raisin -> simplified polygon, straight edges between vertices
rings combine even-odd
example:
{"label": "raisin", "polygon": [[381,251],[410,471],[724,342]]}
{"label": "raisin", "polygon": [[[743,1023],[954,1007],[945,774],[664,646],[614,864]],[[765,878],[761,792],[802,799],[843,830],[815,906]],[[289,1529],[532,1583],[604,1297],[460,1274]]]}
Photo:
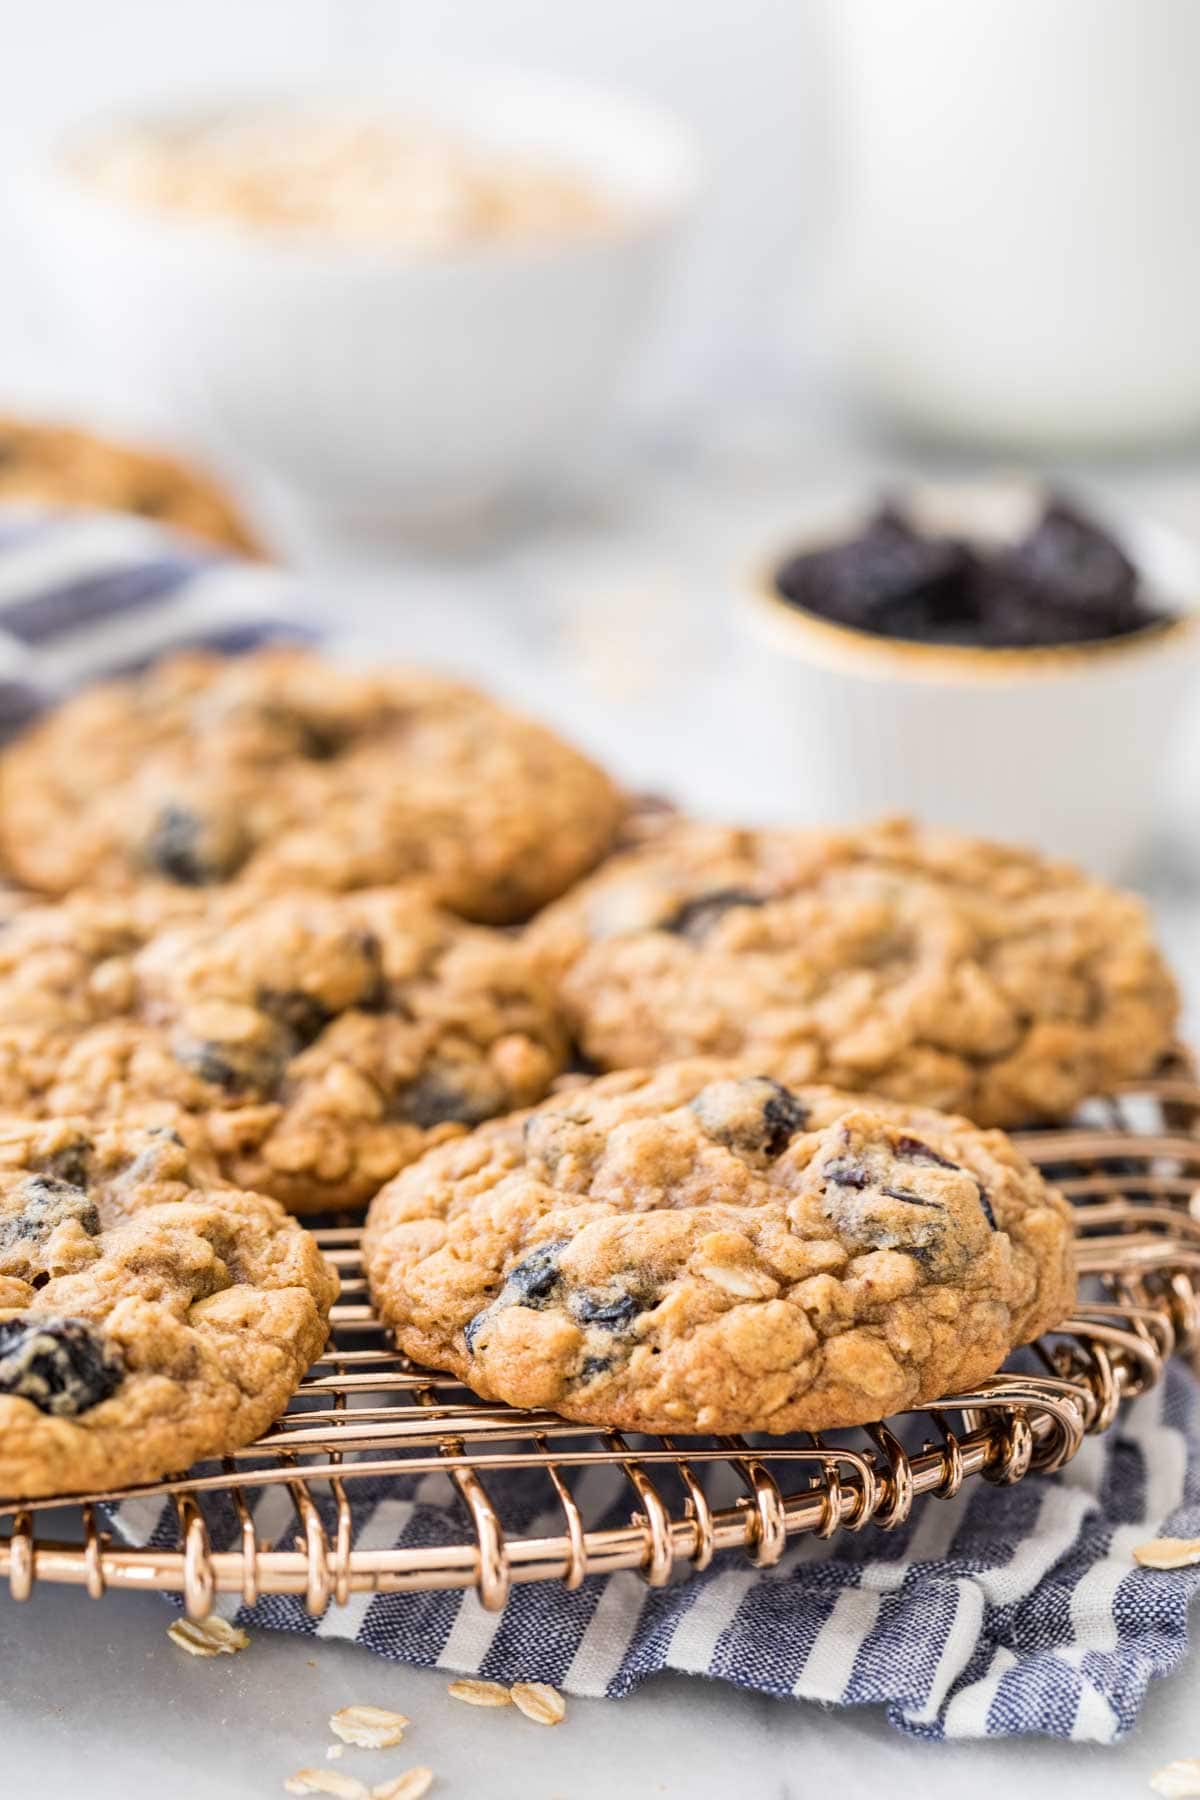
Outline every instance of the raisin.
{"label": "raisin", "polygon": [[51,1177],[38,1175],[29,1178],[17,1192],[22,1204],[21,1211],[14,1215],[0,1215],[0,1250],[7,1250],[20,1241],[42,1244],[60,1224],[75,1220],[88,1235],[96,1235],[100,1228],[99,1214],[95,1204],[80,1187]]}
{"label": "raisin", "polygon": [[765,1146],[768,1156],[775,1157],[780,1155],[794,1135],[806,1127],[809,1116],[807,1107],[784,1085],[770,1078],[764,1078],[773,1091],[767,1098],[763,1107],[763,1117],[769,1133]]}
{"label": "raisin", "polygon": [[355,1006],[357,1010],[376,1011],[384,1009],[388,999],[382,946],[377,935],[367,929],[355,933],[355,941],[369,971],[364,989],[356,999]]}
{"label": "raisin", "polygon": [[979,1197],[980,1205],[990,1228],[994,1231],[998,1229],[997,1221],[986,1188],[979,1186]]}
{"label": "raisin", "polygon": [[116,1390],[125,1374],[118,1352],[101,1340],[92,1326],[82,1319],[28,1317],[0,1320],[0,1393],[29,1400],[40,1411],[62,1417],[75,1417],[98,1405]]}
{"label": "raisin", "polygon": [[779,1156],[793,1135],[807,1125],[808,1111],[804,1104],[782,1084],[770,1077],[748,1077],[709,1083],[690,1104],[705,1134],[735,1152],[745,1155]]}
{"label": "raisin", "polygon": [[568,1240],[552,1240],[541,1246],[508,1271],[505,1281],[505,1291],[511,1289],[523,1303],[548,1298],[559,1278],[559,1262]]}
{"label": "raisin", "polygon": [[167,803],[159,813],[146,846],[147,859],[160,873],[183,885],[202,886],[216,883],[234,873],[241,859],[241,847],[234,834],[220,832],[193,811],[177,803]]}
{"label": "raisin", "polygon": [[390,1117],[427,1129],[446,1122],[475,1126],[491,1117],[502,1108],[503,1097],[488,1084],[482,1084],[473,1090],[469,1089],[450,1072],[439,1069],[429,1069],[404,1086],[393,1098],[389,1107]]}
{"label": "raisin", "polygon": [[644,1309],[632,1295],[604,1296],[581,1291],[571,1295],[570,1308],[580,1322],[596,1326],[615,1333],[625,1331]]}
{"label": "raisin", "polygon": [[343,729],[328,722],[322,722],[309,718],[299,720],[300,730],[299,736],[302,754],[310,760],[319,761],[330,761],[346,747],[347,735]]}
{"label": "raisin", "polygon": [[91,1145],[87,1139],[80,1137],[45,1159],[43,1167],[47,1175],[56,1178],[73,1187],[85,1189],[88,1183],[88,1161]]}
{"label": "raisin", "polygon": [[934,1150],[922,1141],[911,1136],[902,1134],[895,1141],[896,1153],[906,1160],[920,1165],[935,1166],[950,1170],[958,1170],[960,1166]]}
{"label": "raisin", "polygon": [[1137,572],[1118,544],[1092,520],[1061,499],[1051,499],[1037,524],[1024,540],[997,558],[994,605],[1001,596],[1010,606],[1017,602],[1022,630],[1038,635],[1025,641],[1064,642],[1120,635],[1149,621],[1139,598]]}
{"label": "raisin", "polygon": [[346,747],[349,735],[345,727],[330,720],[322,720],[280,704],[269,704],[257,709],[257,716],[272,730],[291,738],[298,753],[312,761],[330,761]]}
{"label": "raisin", "polygon": [[177,805],[169,804],[159,813],[148,846],[148,857],[153,865],[172,879],[187,885],[202,885],[215,878],[200,856],[200,845],[203,833],[202,825],[196,815]]}
{"label": "raisin", "polygon": [[1117,545],[1093,523],[1060,502],[1051,502],[1031,532],[1021,542],[1002,549],[981,564],[976,577],[979,641],[994,647],[1064,644],[1120,636],[1156,619],[1142,604],[1136,571]]}
{"label": "raisin", "polygon": [[609,1371],[612,1366],[612,1359],[598,1356],[590,1356],[583,1361],[577,1380],[581,1382],[588,1382]]}
{"label": "raisin", "polygon": [[172,1053],[178,1061],[202,1079],[230,1093],[275,1091],[287,1064],[290,1046],[279,1033],[265,1039],[246,1042],[228,1042],[195,1039],[182,1034],[172,1042]]}
{"label": "raisin", "polygon": [[319,998],[300,990],[284,991],[265,989],[259,991],[255,1001],[259,1008],[288,1031],[299,1047],[306,1047],[314,1041],[334,1016]]}
{"label": "raisin", "polygon": [[924,537],[894,507],[884,507],[872,518],[858,537],[796,556],[776,571],[776,587],[790,603],[853,628],[886,636],[923,639],[938,638],[962,616],[971,557],[966,547],[953,539]]}
{"label": "raisin", "polygon": [[698,945],[703,944],[713,929],[730,910],[746,907],[757,908],[765,904],[765,897],[744,889],[728,888],[708,892],[685,901],[658,927]]}
{"label": "raisin", "polygon": [[870,1173],[865,1167],[845,1159],[838,1159],[825,1165],[822,1172],[827,1182],[840,1186],[857,1190],[865,1190],[871,1183]]}
{"label": "raisin", "polygon": [[885,1196],[905,1203],[942,1211],[946,1210],[943,1204],[931,1199],[901,1188],[884,1186],[880,1190]]}

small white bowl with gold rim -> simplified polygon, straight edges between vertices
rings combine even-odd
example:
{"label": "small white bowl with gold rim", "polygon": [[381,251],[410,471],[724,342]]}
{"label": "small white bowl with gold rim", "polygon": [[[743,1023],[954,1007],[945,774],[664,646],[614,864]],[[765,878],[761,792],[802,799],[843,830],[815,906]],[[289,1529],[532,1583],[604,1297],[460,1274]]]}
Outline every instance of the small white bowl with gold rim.
{"label": "small white bowl with gold rim", "polygon": [[[767,709],[772,752],[782,759],[795,817],[822,823],[904,810],[946,827],[1035,845],[1111,878],[1127,872],[1146,839],[1200,669],[1200,547],[1163,526],[1097,509],[1142,574],[1147,597],[1170,616],[1168,622],[1122,637],[1059,647],[995,649],[894,639],[831,622],[783,598],[774,575],[795,553],[853,537],[865,524],[871,505],[860,497],[807,522],[760,564],[742,606],[753,649],[755,698]],[[904,509],[919,527],[984,542],[1014,540],[1032,523],[1042,497],[1032,485],[996,484],[922,486],[904,496]]]}

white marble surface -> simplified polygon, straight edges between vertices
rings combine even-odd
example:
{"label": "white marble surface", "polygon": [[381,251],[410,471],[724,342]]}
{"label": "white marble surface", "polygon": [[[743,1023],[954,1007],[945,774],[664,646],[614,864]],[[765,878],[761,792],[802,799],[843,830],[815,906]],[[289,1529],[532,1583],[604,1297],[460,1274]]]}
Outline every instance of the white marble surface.
{"label": "white marble surface", "polygon": [[[184,1657],[166,1642],[167,1609],[152,1596],[113,1595],[96,1605],[77,1592],[43,1587],[23,1609],[0,1598],[0,1796],[185,1796],[187,1800],[245,1800],[278,1792],[288,1772],[323,1757],[328,1713],[353,1700],[398,1706],[416,1722],[402,1755],[350,1752],[335,1767],[376,1780],[416,1760],[439,1771],[439,1793],[491,1800],[609,1800],[612,1795],[681,1797],[893,1793],[1001,1795],[1018,1783],[1029,1796],[1092,1797],[1138,1793],[1159,1763],[1200,1750],[1200,1660],[1154,1691],[1136,1737],[1108,1751],[1038,1742],[930,1746],[897,1736],[877,1713],[835,1714],[681,1678],[658,1679],[626,1703],[573,1702],[567,1725],[549,1733],[513,1716],[457,1708],[445,1698],[445,1675],[388,1666],[349,1645],[260,1635],[245,1656],[202,1663]],[[457,666],[549,715],[610,759],[630,780],[673,792],[713,813],[802,817],[804,797],[780,782],[730,620],[737,571],[787,523],[795,498],[820,486],[896,473],[894,461],[864,451],[849,432],[812,414],[805,424],[677,435],[613,462],[584,498],[497,541],[438,553],[340,543],[308,522],[287,531],[322,607],[355,645]],[[1186,834],[1190,773],[1183,769],[1151,872],[1161,919],[1194,996],[1200,996]],[[1200,526],[1200,469],[1178,464],[1162,471],[1107,471],[1102,484],[1128,499],[1148,496],[1180,522]]]}
{"label": "white marble surface", "polygon": [[153,1596],[112,1595],[96,1605],[77,1593],[45,1589],[23,1610],[0,1601],[0,1794],[18,1800],[266,1800],[296,1768],[324,1762],[329,1713],[353,1701],[399,1708],[413,1721],[404,1746],[393,1752],[347,1751],[335,1769],[374,1782],[419,1762],[440,1777],[432,1795],[450,1800],[820,1800],[921,1795],[927,1800],[999,1800],[1018,1791],[1029,1800],[1123,1800],[1147,1792],[1148,1775],[1166,1760],[1200,1752],[1200,1666],[1194,1663],[1151,1693],[1141,1729],[1123,1745],[1104,1749],[1032,1740],[934,1746],[898,1735],[875,1708],[847,1714],[738,1692],[718,1683],[680,1677],[657,1678],[622,1702],[571,1700],[566,1723],[549,1731],[508,1712],[469,1709],[446,1698],[447,1675],[388,1665],[352,1645],[261,1634],[241,1656],[203,1661],[185,1656],[167,1642],[167,1608]]}

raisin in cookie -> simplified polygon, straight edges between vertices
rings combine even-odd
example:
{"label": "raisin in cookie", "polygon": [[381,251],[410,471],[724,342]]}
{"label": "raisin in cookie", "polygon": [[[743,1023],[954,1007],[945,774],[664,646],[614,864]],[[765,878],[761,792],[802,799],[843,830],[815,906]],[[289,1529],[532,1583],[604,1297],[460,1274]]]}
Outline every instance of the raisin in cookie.
{"label": "raisin in cookie", "polygon": [[708,1059],[604,1077],[430,1154],[383,1190],[369,1212],[365,1257],[376,1308],[414,1360],[459,1374],[480,1396],[632,1431],[783,1432],[856,1424],[969,1387],[997,1369],[1011,1349],[1060,1321],[1073,1301],[1071,1211],[1002,1135],[935,1112],[742,1074],[736,1066]]}
{"label": "raisin in cookie", "polygon": [[601,1068],[644,1066],[692,1054],[744,1055],[787,1067],[788,1075],[960,1111],[981,1124],[1015,1125],[1066,1116],[1085,1096],[1149,1073],[1171,1044],[1176,1015],[1175,989],[1139,901],[1027,852],[890,821],[852,832],[749,831],[684,823],[609,865],[540,917],[531,931],[585,1055]]}
{"label": "raisin in cookie", "polygon": [[258,557],[264,553],[231,501],[217,484],[196,469],[168,457],[112,441],[75,428],[0,416],[0,502],[26,502],[66,509],[104,509],[138,514],[245,556]]}
{"label": "raisin in cookie", "polygon": [[188,887],[236,882],[262,893],[304,886],[338,891],[420,879],[434,897],[470,918],[499,923],[516,922],[561,892],[605,853],[621,820],[623,800],[604,773],[542,726],[513,714],[471,688],[416,670],[349,671],[302,650],[274,648],[231,659],[197,653],[174,657],[145,674],[87,689],[37,725],[0,760],[0,863],[30,889],[59,894],[82,886],[120,888],[150,876]]}
{"label": "raisin in cookie", "polygon": [[238,891],[223,896],[143,890],[127,895],[79,894],[57,905],[17,906],[0,933],[0,1112],[36,1117],[66,1112],[132,1123],[171,1124],[181,1113],[197,1120],[224,1176],[304,1211],[360,1204],[426,1147],[494,1115],[540,1100],[566,1060],[567,1042],[553,1002],[520,942],[433,911],[419,897],[398,889],[339,895],[300,893],[254,902]]}
{"label": "raisin in cookie", "polygon": [[309,1235],[270,1199],[227,1187],[171,1133],[58,1120],[0,1124],[0,1495],[11,1498],[103,1490],[158,1478],[252,1442],[282,1409],[324,1344],[338,1280]]}

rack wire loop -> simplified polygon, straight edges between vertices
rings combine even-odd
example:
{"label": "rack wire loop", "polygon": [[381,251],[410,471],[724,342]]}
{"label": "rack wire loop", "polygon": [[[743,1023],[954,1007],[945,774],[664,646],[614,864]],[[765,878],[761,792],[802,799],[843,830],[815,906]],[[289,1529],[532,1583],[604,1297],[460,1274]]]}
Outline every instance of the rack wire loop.
{"label": "rack wire loop", "polygon": [[611,1452],[621,1458],[621,1467],[637,1496],[641,1509],[633,1515],[634,1524],[644,1529],[646,1548],[639,1570],[651,1588],[664,1587],[672,1576],[675,1554],[671,1517],[663,1499],[644,1469],[631,1457],[623,1436],[618,1432],[605,1433],[605,1442]]}
{"label": "rack wire loop", "polygon": [[[732,1452],[731,1462],[747,1491],[748,1508],[746,1554],[757,1568],[773,1567],[780,1559],[786,1547],[787,1535],[786,1511],[783,1496],[776,1482],[762,1461],[750,1453],[743,1439],[735,1437],[724,1440]],[[833,1504],[840,1520],[840,1490],[835,1490]],[[830,1535],[837,1522],[827,1529],[823,1520],[820,1535]]]}
{"label": "rack wire loop", "polygon": [[185,1494],[174,1497],[184,1549],[183,1594],[187,1616],[195,1620],[204,1619],[211,1613],[215,1591],[215,1583],[211,1561],[209,1538],[205,1520],[194,1498]]}
{"label": "rack wire loop", "polygon": [[916,1492],[913,1465],[901,1442],[888,1426],[883,1422],[867,1427],[867,1432],[883,1460],[885,1471],[880,1482],[881,1497],[872,1521],[882,1530],[890,1530],[904,1523],[910,1514]]}
{"label": "rack wire loop", "polygon": [[9,1581],[11,1598],[22,1603],[31,1597],[36,1576],[36,1566],[32,1517],[28,1511],[20,1511],[14,1516],[9,1543]]}
{"label": "rack wire loop", "polygon": [[965,1465],[961,1446],[958,1437],[940,1417],[937,1422],[942,1441],[943,1471],[942,1478],[932,1491],[940,1498],[951,1499],[958,1493],[965,1478]]}
{"label": "rack wire loop", "polygon": [[582,1514],[557,1464],[549,1459],[548,1441],[542,1433],[533,1439],[539,1451],[547,1457],[546,1472],[562,1510],[567,1527],[566,1550],[566,1565],[562,1577],[562,1584],[567,1591],[573,1591],[581,1585],[587,1574],[586,1536]]}
{"label": "rack wire loop", "polygon": [[682,1460],[676,1466],[685,1489],[684,1518],[694,1526],[694,1546],[688,1557],[692,1568],[697,1573],[708,1567],[712,1560],[715,1548],[715,1534],[712,1508],[689,1462]]}

